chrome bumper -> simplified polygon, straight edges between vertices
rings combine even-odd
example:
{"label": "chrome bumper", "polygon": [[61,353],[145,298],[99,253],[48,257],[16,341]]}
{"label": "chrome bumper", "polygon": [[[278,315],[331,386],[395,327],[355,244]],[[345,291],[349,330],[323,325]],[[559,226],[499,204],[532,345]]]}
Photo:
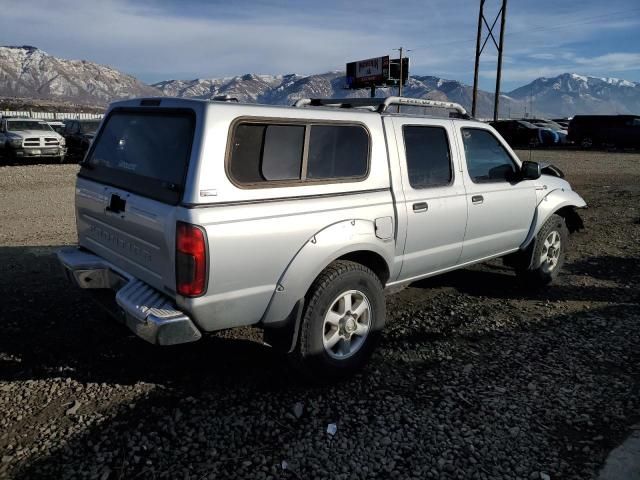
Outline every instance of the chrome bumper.
{"label": "chrome bumper", "polygon": [[10,156],[17,159],[19,158],[50,157],[63,157],[66,153],[66,147],[21,147],[10,150]]}
{"label": "chrome bumper", "polygon": [[200,339],[202,335],[188,315],[177,309],[169,298],[138,279],[118,270],[107,261],[89,252],[72,247],[59,250],[57,256],[71,282],[82,289],[111,289],[116,291],[115,300],[124,313],[125,323],[137,336],[153,344],[170,345],[192,342]]}

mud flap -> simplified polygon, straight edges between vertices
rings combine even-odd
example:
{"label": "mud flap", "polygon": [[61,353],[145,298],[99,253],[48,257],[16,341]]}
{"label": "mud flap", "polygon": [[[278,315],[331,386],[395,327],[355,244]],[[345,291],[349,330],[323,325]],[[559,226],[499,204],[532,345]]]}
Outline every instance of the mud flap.
{"label": "mud flap", "polygon": [[298,340],[300,323],[304,307],[304,297],[297,302],[289,315],[284,321],[277,324],[269,324],[269,326],[264,328],[263,337],[263,342],[280,352],[285,353],[290,353],[294,351]]}

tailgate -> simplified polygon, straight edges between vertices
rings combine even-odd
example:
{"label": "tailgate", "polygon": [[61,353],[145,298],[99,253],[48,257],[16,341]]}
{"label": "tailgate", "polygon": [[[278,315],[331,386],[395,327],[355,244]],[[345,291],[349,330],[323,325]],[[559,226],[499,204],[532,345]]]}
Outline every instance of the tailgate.
{"label": "tailgate", "polygon": [[89,151],[78,175],[76,194],[76,209],[79,244],[125,271],[167,294],[175,297],[175,244],[176,210],[182,196],[193,143],[196,117],[194,110],[182,109],[115,108],[108,113]]}
{"label": "tailgate", "polygon": [[128,273],[144,281],[164,293],[175,296],[175,207],[164,203],[113,187],[108,186],[82,178],[78,178],[76,189],[76,213],[79,244]]}

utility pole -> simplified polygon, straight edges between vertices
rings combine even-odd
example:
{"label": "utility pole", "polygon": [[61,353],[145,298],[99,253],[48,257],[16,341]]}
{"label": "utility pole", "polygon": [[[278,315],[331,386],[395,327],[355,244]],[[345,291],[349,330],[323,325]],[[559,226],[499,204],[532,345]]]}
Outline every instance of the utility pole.
{"label": "utility pole", "polygon": [[501,24],[499,41],[498,54],[498,59],[496,81],[495,95],[494,108],[494,121],[497,121],[498,117],[499,104],[500,90],[502,67],[502,62],[504,42],[504,35],[506,15],[507,0],[503,0],[503,3],[501,9]]}
{"label": "utility pole", "polygon": [[[405,48],[401,47],[393,50],[398,50],[399,52],[399,75],[398,92],[398,96],[402,98],[403,82],[403,57],[404,49]],[[398,113],[400,113],[400,105],[398,105],[397,108]],[[407,52],[411,52],[413,50],[407,50]]]}
{"label": "utility pole", "polygon": [[480,6],[478,19],[477,36],[475,57],[474,78],[473,88],[472,105],[472,117],[476,117],[476,112],[478,84],[479,64],[480,60],[481,48],[480,46],[482,34],[482,21],[484,17],[484,6],[485,0],[480,0]]}
{"label": "utility pole", "polygon": [[[480,7],[478,19],[478,23],[475,60],[473,93],[472,108],[472,116],[476,117],[477,109],[477,95],[480,57],[489,39],[491,39],[498,52],[498,59],[496,77],[496,86],[494,100],[494,120],[498,119],[500,88],[502,68],[502,56],[504,48],[504,32],[506,20],[506,16],[507,0],[502,0],[502,5],[498,13],[490,26],[484,14],[484,10],[485,0],[480,0]],[[500,26],[500,32],[499,43],[495,37],[493,31],[499,18],[501,19]],[[482,43],[483,24],[487,29],[487,35]]]}
{"label": "utility pole", "polygon": [[402,90],[403,84],[402,86],[403,70],[403,47],[401,47],[397,50],[399,50],[399,77],[398,96],[401,97],[402,95]]}

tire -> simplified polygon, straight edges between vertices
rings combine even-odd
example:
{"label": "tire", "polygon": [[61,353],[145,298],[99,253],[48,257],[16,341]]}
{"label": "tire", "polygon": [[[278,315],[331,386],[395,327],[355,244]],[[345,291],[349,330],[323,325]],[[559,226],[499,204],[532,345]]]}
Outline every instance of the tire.
{"label": "tire", "polygon": [[530,261],[526,267],[517,270],[517,273],[528,286],[537,287],[545,286],[551,283],[558,275],[564,263],[568,244],[568,230],[565,221],[561,216],[554,214],[544,224],[536,236],[535,243],[531,256]]}
{"label": "tire", "polygon": [[580,144],[581,148],[586,149],[590,149],[594,146],[594,142],[592,138],[593,137],[588,136],[581,138]]}
{"label": "tire", "polygon": [[329,265],[316,279],[310,288],[306,297],[305,308],[302,318],[299,337],[296,348],[290,357],[295,366],[307,377],[313,380],[329,381],[348,377],[364,367],[380,339],[385,320],[385,302],[382,284],[376,274],[364,265],[351,261],[339,260]]}

